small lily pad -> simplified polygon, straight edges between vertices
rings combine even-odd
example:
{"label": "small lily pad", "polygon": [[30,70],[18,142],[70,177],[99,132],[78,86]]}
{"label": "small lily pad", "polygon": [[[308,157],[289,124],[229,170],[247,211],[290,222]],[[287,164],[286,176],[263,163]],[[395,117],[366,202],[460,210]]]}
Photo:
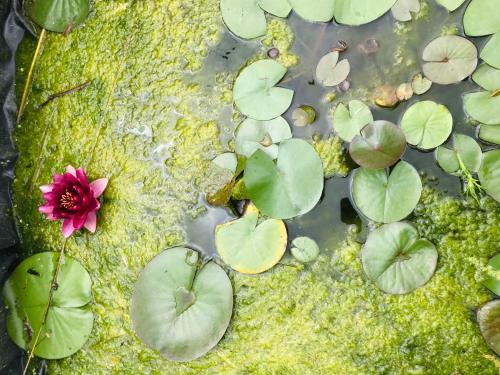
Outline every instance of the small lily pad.
{"label": "small lily pad", "polygon": [[396,106],[399,102],[397,94],[397,87],[387,84],[385,84],[378,87],[375,92],[374,99],[376,105],[383,108],[392,108]]}
{"label": "small lily pad", "polygon": [[373,116],[369,106],[358,100],[353,100],[349,102],[348,107],[341,103],[335,109],[333,117],[333,123],[334,129],[341,139],[347,142],[351,142],[354,137],[360,133],[361,129],[373,121]]}
{"label": "small lily pad", "polygon": [[397,87],[396,92],[397,99],[400,101],[407,101],[412,98],[413,94],[413,90],[410,83],[402,83]]}
{"label": "small lily pad", "polygon": [[487,303],[478,311],[477,318],[479,323],[480,329],[484,339],[487,344],[496,354],[500,356],[500,300],[496,299]]}
{"label": "small lily pad", "polygon": [[470,36],[483,36],[493,34],[500,31],[500,24],[498,21],[498,11],[500,8],[500,0],[472,0],[468,6],[464,15],[464,25],[465,33]]}
{"label": "small lily pad", "polygon": [[417,95],[422,95],[426,93],[430,89],[432,85],[432,81],[428,79],[421,74],[419,73],[414,76],[411,83],[412,88],[413,92]]}
{"label": "small lily pad", "polygon": [[316,118],[316,111],[311,106],[305,105],[301,105],[303,106],[298,107],[293,111],[292,116],[294,126],[300,127],[304,127],[310,125],[315,122]]}
{"label": "small lily pad", "polygon": [[492,36],[482,50],[480,56],[486,63],[500,70],[500,32],[498,32]]}
{"label": "small lily pad", "polygon": [[232,314],[233,300],[233,292],[231,282],[222,268],[213,262],[203,265],[196,251],[179,246],[162,252],[146,265],[134,287],[131,306],[132,321],[138,337],[148,346],[159,351],[167,359],[181,362],[193,360],[204,355],[218,343],[226,331]]}
{"label": "small lily pad", "polygon": [[411,292],[427,283],[435,272],[438,259],[438,254],[434,245],[426,239],[420,239],[417,230],[410,224],[400,222],[385,225],[371,232],[361,252],[362,263],[366,274],[382,291],[391,294],[405,294]]}
{"label": "small lily pad", "polygon": [[233,90],[233,96],[235,104],[242,114],[253,119],[264,121],[270,120],[280,116],[288,109],[292,101],[294,93],[293,90],[278,87],[274,87],[283,77],[286,73],[287,69],[276,61],[269,59],[257,61],[244,69],[237,78]]}
{"label": "small lily pad", "polygon": [[342,60],[338,63],[339,56],[339,52],[335,51],[327,54],[321,58],[317,66],[316,71],[316,77],[318,82],[324,86],[329,87],[336,86],[345,81],[348,76],[350,72],[350,65],[347,59]]}
{"label": "small lily pad", "polygon": [[[500,296],[500,278],[492,277],[488,277],[483,283],[486,287],[498,296]],[[495,272],[500,272],[500,253],[499,253],[491,259],[490,260],[488,264]]]}
{"label": "small lily pad", "polygon": [[298,237],[293,240],[291,246],[292,244],[291,251],[292,255],[301,263],[308,263],[314,261],[319,255],[320,251],[319,247],[316,242],[312,239],[308,237]]}
{"label": "small lily pad", "polygon": [[478,174],[481,185],[489,195],[495,199],[496,201],[500,202],[500,149],[496,149],[491,151],[484,153],[483,160],[481,167]]}
{"label": "small lily pad", "polygon": [[335,7],[334,11],[335,19],[338,23],[346,25],[361,25],[369,23],[377,19],[382,16],[392,8],[396,2],[396,0],[336,0],[334,2]]}
{"label": "small lily pad", "polygon": [[283,221],[274,219],[269,219],[258,224],[259,213],[258,209],[251,203],[247,208],[243,217],[225,224],[218,225],[215,232],[215,240],[217,251],[223,261],[236,271],[246,274],[258,274],[267,271],[276,265],[281,259],[285,253],[287,242],[287,232]]}
{"label": "small lily pad", "polygon": [[229,171],[234,174],[237,168],[238,163],[236,154],[232,153],[224,153],[220,155],[219,155],[214,159],[212,161],[213,163],[221,168],[225,169]]}
{"label": "small lily pad", "polygon": [[418,13],[421,7],[419,0],[397,0],[393,7],[391,8],[391,12],[394,18],[398,21],[404,22],[411,21],[412,17],[412,13]]}
{"label": "small lily pad", "polygon": [[453,119],[451,114],[448,109],[444,106],[431,101],[422,101],[414,104],[405,112],[401,121],[401,128],[406,137],[408,143],[416,146],[421,149],[432,149],[444,143],[451,133],[453,125]]}
{"label": "small lily pad", "polygon": [[493,68],[487,64],[483,64],[473,73],[472,78],[475,83],[482,87],[484,89],[490,91],[494,91],[500,89],[500,69]]}
{"label": "small lily pad", "polygon": [[459,8],[466,0],[437,0],[437,3],[441,5],[447,9],[448,11],[452,12]]}
{"label": "small lily pad", "polygon": [[478,136],[481,140],[487,143],[500,145],[500,126],[498,125],[481,125],[479,129]]}
{"label": "small lily pad", "polygon": [[306,20],[314,22],[327,22],[332,20],[334,12],[334,4],[335,0],[289,0],[294,10],[298,15]]}
{"label": "small lily pad", "polygon": [[89,13],[89,0],[28,0],[23,2],[26,12],[33,21],[41,27],[54,32],[62,33],[84,22]]}
{"label": "small lily pad", "polygon": [[388,167],[396,163],[404,153],[406,146],[406,140],[404,135],[399,127],[392,123],[387,121],[375,121],[362,129],[360,134],[353,139],[349,149],[349,152],[353,160],[359,165],[363,167],[377,169]]}
{"label": "small lily pad", "polygon": [[261,150],[257,150],[247,161],[244,176],[245,185],[253,202],[264,215],[278,219],[286,219],[307,213],[317,204],[322,194],[324,182],[323,168],[321,160],[312,146],[300,139],[290,139],[280,143],[276,165],[272,159]]}
{"label": "small lily pad", "polygon": [[282,117],[277,117],[275,120],[263,121],[248,119],[244,120],[237,128],[235,137],[236,139],[236,144],[235,148],[237,153],[248,158],[257,150],[259,149],[265,152],[273,159],[277,158],[278,152],[278,145],[281,141],[292,138],[290,127],[286,120]]}
{"label": "small lily pad", "polygon": [[447,35],[436,38],[427,45],[423,52],[423,60],[427,62],[423,66],[423,72],[427,78],[436,83],[444,85],[457,83],[463,80],[473,73],[477,66],[478,62],[477,50],[474,44],[465,38],[454,35]]}
{"label": "small lily pad", "polygon": [[482,159],[482,151],[479,145],[473,138],[463,134],[453,134],[453,148],[451,149],[444,146],[441,146],[436,149],[436,159],[440,167],[447,173],[454,174],[460,170],[460,160],[468,171],[473,173],[477,173],[481,165]]}
{"label": "small lily pad", "polygon": [[467,114],[475,120],[481,123],[489,125],[496,125],[500,124],[500,95],[496,96],[487,90],[482,92],[477,92],[466,94],[464,97],[464,104]]}
{"label": "small lily pad", "polygon": [[361,167],[355,171],[351,185],[352,197],[357,207],[365,216],[374,221],[384,223],[388,223],[401,220],[408,216],[414,209],[418,203],[422,190],[422,185],[420,177],[418,173],[413,166],[404,161],[400,161],[390,172],[386,169],[371,169]]}

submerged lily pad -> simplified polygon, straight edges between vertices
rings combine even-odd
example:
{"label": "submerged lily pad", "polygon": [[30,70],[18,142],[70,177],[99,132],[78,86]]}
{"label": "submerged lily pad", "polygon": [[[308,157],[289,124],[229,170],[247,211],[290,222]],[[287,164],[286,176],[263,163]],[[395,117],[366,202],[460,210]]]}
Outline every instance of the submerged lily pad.
{"label": "submerged lily pad", "polygon": [[447,9],[448,11],[452,12],[459,8],[466,0],[437,0],[437,3],[441,5]]}
{"label": "submerged lily pad", "polygon": [[320,251],[319,247],[316,242],[312,239],[308,237],[296,237],[292,242],[291,247],[291,253],[298,261],[302,263],[306,263],[314,261],[319,255]]}
{"label": "submerged lily pad", "polygon": [[463,80],[473,73],[477,66],[478,62],[477,50],[474,44],[465,38],[454,35],[447,35],[436,38],[427,45],[423,52],[423,60],[427,62],[423,66],[423,71],[426,77],[436,83],[444,85],[457,83]]}
{"label": "submerged lily pad", "polygon": [[483,157],[483,161],[480,169],[478,174],[480,179],[481,185],[489,195],[495,199],[496,201],[500,202],[500,148],[492,151],[486,152]]}
{"label": "submerged lily pad", "polygon": [[399,127],[392,123],[387,121],[375,121],[362,129],[360,134],[353,139],[349,149],[349,152],[353,160],[359,165],[363,167],[376,169],[388,167],[396,163],[404,153],[406,146],[406,140],[404,135]]}
{"label": "submerged lily pad", "polygon": [[479,324],[481,332],[488,346],[498,355],[500,355],[500,300],[496,299],[485,304],[478,312],[477,317]]}
{"label": "submerged lily pad", "polygon": [[425,93],[430,89],[432,85],[432,81],[428,79],[421,74],[419,73],[413,77],[411,84],[413,92],[417,95],[421,95]]}
{"label": "submerged lily pad", "polygon": [[316,71],[316,77],[319,83],[327,87],[331,87],[339,85],[341,82],[345,81],[348,76],[350,72],[350,65],[347,59],[342,60],[338,63],[339,56],[339,52],[335,51],[327,54],[321,58],[317,66]]}
{"label": "submerged lily pad", "polygon": [[236,144],[235,148],[237,153],[246,157],[250,157],[255,151],[259,149],[265,152],[273,159],[277,158],[278,152],[278,145],[281,141],[292,138],[290,127],[286,120],[282,117],[277,117],[276,119],[265,121],[261,121],[250,119],[244,120],[237,128],[235,137],[236,139]]}
{"label": "submerged lily pad", "polygon": [[438,254],[434,245],[426,239],[420,239],[417,230],[409,224],[400,222],[385,225],[373,231],[369,236],[361,252],[362,263],[366,274],[382,291],[391,294],[406,294],[422,286],[430,280],[437,266]]}
{"label": "submerged lily pad", "polygon": [[482,64],[474,73],[472,76],[473,81],[485,90],[494,91],[500,88],[500,69],[493,68],[487,64]]}
{"label": "submerged lily pad", "polygon": [[395,19],[402,22],[411,21],[412,17],[412,13],[418,13],[421,8],[419,0],[397,0],[393,7],[391,9],[392,14]]}
{"label": "submerged lily pad", "polygon": [[290,139],[283,142],[279,145],[277,163],[275,164],[270,157],[260,150],[256,151],[247,161],[244,176],[245,185],[252,200],[260,211],[267,216],[278,219],[286,219],[307,213],[317,204],[322,194],[324,182],[323,168],[321,160],[312,146],[300,139]]}
{"label": "submerged lily pad", "polygon": [[306,20],[314,22],[327,22],[332,20],[334,13],[334,6],[335,0],[289,0],[294,10],[298,15]]}
{"label": "submerged lily pad", "polygon": [[492,36],[483,49],[482,49],[480,57],[488,64],[500,70],[500,32],[498,32]]}
{"label": "submerged lily pad", "polygon": [[40,338],[34,350],[34,355],[41,358],[50,359],[59,359],[75,354],[87,341],[93,328],[93,314],[90,306],[91,298],[91,280],[89,275],[82,265],[72,258],[65,256],[62,262],[57,279],[58,288],[53,293],[45,324],[42,323],[46,307],[49,303],[49,292],[52,286],[52,281],[59,259],[59,253],[51,252],[44,252],[32,256],[24,260],[15,270],[4,285],[3,292],[4,301],[8,308],[7,325],[7,331],[12,340],[20,347],[26,350],[33,344],[36,337],[40,331]]}
{"label": "submerged lily pad", "polygon": [[333,119],[333,123],[334,129],[341,139],[347,142],[351,142],[354,137],[360,133],[361,129],[373,121],[373,116],[369,106],[358,100],[353,100],[348,103],[348,107],[341,103],[339,103],[334,112]]}
{"label": "submerged lily pad", "polygon": [[26,0],[24,4],[25,9],[30,18],[41,27],[54,32],[62,33],[84,22],[89,13],[89,0]]}
{"label": "submerged lily pad", "polygon": [[252,203],[247,208],[243,217],[225,224],[218,225],[215,232],[215,240],[217,251],[223,261],[236,271],[246,274],[258,274],[267,271],[276,265],[281,259],[285,253],[287,242],[287,232],[283,221],[274,219],[267,219],[258,225],[259,211]]}
{"label": "submerged lily pad", "polygon": [[[490,277],[482,283],[490,290],[498,296],[500,296],[500,278],[494,277]],[[495,272],[500,272],[500,253],[499,253],[491,259],[490,260],[488,264]]]}
{"label": "submerged lily pad", "polygon": [[422,185],[420,177],[414,167],[405,161],[400,161],[390,172],[386,169],[370,169],[362,167],[355,171],[353,178],[351,187],[353,200],[357,207],[365,216],[374,221],[384,223],[388,223],[401,220],[408,216],[414,209],[418,203],[422,190]]}
{"label": "submerged lily pad", "polygon": [[484,124],[491,125],[496,125],[500,124],[500,95],[495,96],[491,92],[486,91],[482,92],[478,92],[466,94],[464,97],[464,104],[467,114],[477,121]]}
{"label": "submerged lily pad", "polygon": [[406,137],[408,143],[416,146],[421,149],[432,149],[444,143],[451,133],[453,125],[453,119],[451,114],[445,106],[431,101],[423,101],[413,104],[405,113],[401,121],[401,128]]}
{"label": "submerged lily pad", "polygon": [[222,268],[213,262],[202,265],[197,252],[188,248],[177,247],[162,252],[146,265],[134,287],[131,306],[131,314],[134,328],[139,338],[148,346],[159,351],[167,359],[181,362],[193,360],[204,355],[218,343],[226,331],[232,314],[233,300],[233,292],[230,280]]}
{"label": "submerged lily pad", "polygon": [[444,146],[438,147],[436,150],[436,158],[439,165],[446,173],[454,174],[460,170],[460,160],[467,170],[475,174],[480,168],[482,160],[482,151],[479,145],[473,138],[463,134],[453,134],[453,148],[451,149]]}
{"label": "submerged lily pad", "polygon": [[294,93],[293,90],[278,87],[274,87],[283,77],[286,73],[287,69],[276,61],[269,59],[257,61],[244,69],[236,79],[233,90],[233,95],[234,101],[240,112],[246,116],[256,120],[266,121],[281,116],[289,107],[292,101]]}
{"label": "submerged lily pad", "polygon": [[500,126],[498,125],[481,125],[479,129],[478,136],[481,140],[488,143],[500,145]]}
{"label": "submerged lily pad", "polygon": [[335,5],[334,10],[335,19],[338,23],[348,25],[361,25],[366,24],[375,20],[382,16],[392,8],[396,2],[396,0],[334,0]]}
{"label": "submerged lily pad", "polygon": [[468,6],[464,15],[464,25],[465,33],[470,36],[483,36],[493,34],[500,30],[500,24],[498,21],[498,11],[500,8],[500,0],[473,0]]}

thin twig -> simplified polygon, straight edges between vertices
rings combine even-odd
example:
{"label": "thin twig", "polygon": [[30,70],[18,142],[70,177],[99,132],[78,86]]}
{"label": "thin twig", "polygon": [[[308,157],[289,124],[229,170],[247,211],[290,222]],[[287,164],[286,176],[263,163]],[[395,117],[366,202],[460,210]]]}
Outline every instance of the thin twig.
{"label": "thin twig", "polygon": [[498,89],[494,91],[491,95],[491,97],[496,97],[500,95],[500,89]]}
{"label": "thin twig", "polygon": [[38,109],[41,109],[55,99],[71,94],[78,92],[88,87],[91,83],[91,81],[89,80],[79,85],[64,91],[53,94],[48,97],[43,103],[38,106]]}

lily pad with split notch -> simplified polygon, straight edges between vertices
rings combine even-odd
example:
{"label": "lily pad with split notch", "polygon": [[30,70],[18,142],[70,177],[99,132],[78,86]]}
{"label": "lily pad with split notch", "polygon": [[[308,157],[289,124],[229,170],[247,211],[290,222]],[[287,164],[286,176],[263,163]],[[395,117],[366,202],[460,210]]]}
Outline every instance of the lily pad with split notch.
{"label": "lily pad with split notch", "polygon": [[436,149],[436,159],[440,167],[446,172],[451,174],[455,174],[461,169],[460,162],[462,162],[469,172],[477,173],[481,165],[482,159],[482,151],[479,145],[473,138],[463,134],[453,134],[453,145],[451,149],[442,145]]}
{"label": "lily pad with split notch", "polygon": [[494,93],[487,91],[482,92],[477,92],[466,94],[464,97],[464,106],[467,114],[475,120],[483,124],[490,125],[500,125],[500,93],[497,95]]}
{"label": "lily pad with split notch", "polygon": [[418,203],[422,192],[422,185],[420,177],[418,173],[413,166],[404,161],[400,161],[390,172],[388,169],[371,169],[362,167],[356,170],[352,179],[351,188],[352,197],[358,210],[371,220],[382,223],[389,223],[398,221],[407,217],[414,209]]}
{"label": "lily pad with split notch", "polygon": [[484,153],[483,160],[481,167],[478,173],[479,178],[481,185],[489,195],[497,201],[500,202],[500,149],[496,149],[491,151]]}
{"label": "lily pad with split notch", "polygon": [[328,22],[332,20],[334,13],[334,6],[335,0],[289,0],[292,7],[294,11],[301,17],[306,20],[314,22]]}
{"label": "lily pad with split notch", "polygon": [[[487,288],[498,296],[500,296],[500,277],[495,277],[489,276],[483,283]],[[491,267],[493,271],[498,272],[500,272],[500,254],[497,254],[497,255],[490,259],[489,264],[488,262],[489,267]]]}
{"label": "lily pad with split notch", "polygon": [[422,286],[430,280],[436,269],[438,258],[438,254],[435,247],[430,241],[419,238],[418,231],[408,223],[399,222],[382,226],[370,233],[361,251],[361,257],[364,271],[368,277],[383,291],[390,294],[404,294],[409,293]]}
{"label": "lily pad with split notch", "polygon": [[391,13],[396,20],[401,22],[412,21],[412,13],[418,13],[421,8],[419,0],[397,0],[391,9]]}
{"label": "lily pad with split notch", "polygon": [[339,52],[334,51],[327,54],[321,58],[317,66],[316,71],[316,75],[317,81],[321,84],[326,87],[331,87],[336,86],[345,81],[348,76],[350,72],[350,65],[348,60],[346,59],[338,61],[339,57]]}
{"label": "lily pad with split notch", "polygon": [[139,338],[148,346],[159,351],[167,359],[181,362],[193,360],[204,355],[218,343],[224,334],[229,324],[233,306],[233,290],[230,280],[222,268],[213,262],[202,264],[198,252],[187,248],[177,247],[163,252],[151,260],[142,271],[135,285],[131,305],[131,314],[134,328]]}
{"label": "lily pad with split notch", "polygon": [[495,68],[500,69],[500,32],[496,32],[498,33],[494,34],[483,48],[481,52],[480,56],[486,63]]}
{"label": "lily pad with split notch", "polygon": [[362,129],[361,134],[354,137],[350,145],[349,152],[353,160],[359,165],[363,167],[377,169],[388,167],[396,163],[403,154],[406,148],[406,139],[401,129],[391,122],[385,121],[375,121]]}
{"label": "lily pad with split notch", "polygon": [[334,15],[337,22],[341,24],[354,26],[357,25],[361,25],[369,23],[377,19],[385,14],[393,7],[397,0],[335,0]]}
{"label": "lily pad with split notch", "polygon": [[452,12],[459,8],[466,0],[437,0],[437,3],[441,5],[447,9],[448,11]]}
{"label": "lily pad with split notch", "polygon": [[477,315],[477,319],[479,323],[480,329],[484,339],[487,344],[496,354],[500,356],[500,299],[496,299],[487,303],[478,311]]}
{"label": "lily pad with split notch", "polygon": [[24,3],[24,7],[26,12],[33,21],[41,27],[50,31],[62,33],[84,22],[89,13],[89,0],[26,0]]}
{"label": "lily pad with split notch", "polygon": [[500,30],[500,22],[498,22],[498,11],[500,8],[500,0],[472,0],[466,9],[463,20],[465,33],[470,36],[483,36],[493,34]]}
{"label": "lily pad with split notch", "polygon": [[347,142],[351,142],[354,137],[360,133],[361,129],[373,121],[373,116],[369,106],[358,100],[353,100],[348,103],[348,107],[342,103],[339,103],[336,108],[333,115],[333,125],[334,129],[341,139]]}
{"label": "lily pad with split notch", "polygon": [[304,263],[308,263],[313,261],[319,256],[320,250],[318,244],[312,239],[308,237],[297,237],[292,241],[291,246],[291,252],[294,258],[296,258],[299,262]]}
{"label": "lily pad with split notch", "polygon": [[421,74],[420,73],[415,75],[412,79],[411,85],[413,92],[417,95],[422,95],[426,93],[430,89],[432,85],[432,81],[425,77]]}
{"label": "lily pad with split notch", "polygon": [[472,78],[475,83],[482,87],[484,89],[490,91],[494,91],[500,89],[500,69],[497,69],[487,64],[483,64],[473,73]]}
{"label": "lily pad with split notch", "polygon": [[269,219],[258,224],[259,214],[258,209],[252,204],[247,206],[243,217],[225,224],[217,225],[215,233],[215,242],[218,253],[223,261],[236,271],[246,274],[258,274],[267,271],[276,265],[281,259],[285,253],[287,242],[287,233],[285,225],[282,220]]}

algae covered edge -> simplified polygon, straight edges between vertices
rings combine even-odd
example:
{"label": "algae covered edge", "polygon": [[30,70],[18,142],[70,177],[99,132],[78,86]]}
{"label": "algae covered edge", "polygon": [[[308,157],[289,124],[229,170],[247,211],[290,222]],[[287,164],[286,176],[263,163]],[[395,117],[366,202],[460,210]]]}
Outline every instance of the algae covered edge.
{"label": "algae covered edge", "polygon": [[[25,253],[58,249],[59,225],[45,221],[36,211],[41,201],[36,188],[61,167],[69,163],[86,166],[90,178],[106,176],[112,181],[104,196],[99,232],[95,235],[80,234],[68,243],[68,253],[83,264],[93,278],[93,309],[96,319],[90,342],[73,357],[49,363],[53,374],[122,374],[155,373],[169,374],[304,373],[404,373],[429,374],[454,372],[496,374],[495,364],[486,358],[490,353],[472,316],[473,310],[492,297],[480,283],[480,265],[496,253],[500,224],[499,206],[488,197],[479,208],[474,202],[445,198],[427,186],[413,219],[421,234],[436,243],[441,261],[433,279],[424,287],[404,297],[386,295],[365,279],[359,258],[360,245],[349,235],[341,245],[334,239],[322,241],[322,253],[316,261],[304,266],[285,259],[283,264],[259,277],[249,277],[228,271],[235,291],[235,309],[228,332],[218,346],[204,357],[184,364],[171,363],[139,342],[132,328],[129,305],[133,285],[144,265],[162,250],[185,242],[184,220],[200,213],[199,196],[204,189],[209,161],[228,148],[225,142],[234,130],[231,106],[231,85],[237,70],[217,73],[215,79],[204,77],[204,57],[226,35],[219,15],[218,0],[200,2],[99,0],[85,25],[67,37],[51,34],[47,39],[25,118],[16,132],[16,143],[21,153],[14,186],[15,212]],[[280,61],[290,67],[297,59],[285,50],[293,38],[285,20],[271,20],[259,56],[263,55],[267,46],[280,44]],[[325,151],[329,171],[347,172],[338,140],[317,143],[317,148],[335,150],[336,157]],[[50,95],[86,81],[93,82],[86,90],[57,99],[41,109],[36,108]],[[26,41],[20,56],[20,84],[32,51],[32,42]],[[233,54],[245,54],[237,47]]]}

